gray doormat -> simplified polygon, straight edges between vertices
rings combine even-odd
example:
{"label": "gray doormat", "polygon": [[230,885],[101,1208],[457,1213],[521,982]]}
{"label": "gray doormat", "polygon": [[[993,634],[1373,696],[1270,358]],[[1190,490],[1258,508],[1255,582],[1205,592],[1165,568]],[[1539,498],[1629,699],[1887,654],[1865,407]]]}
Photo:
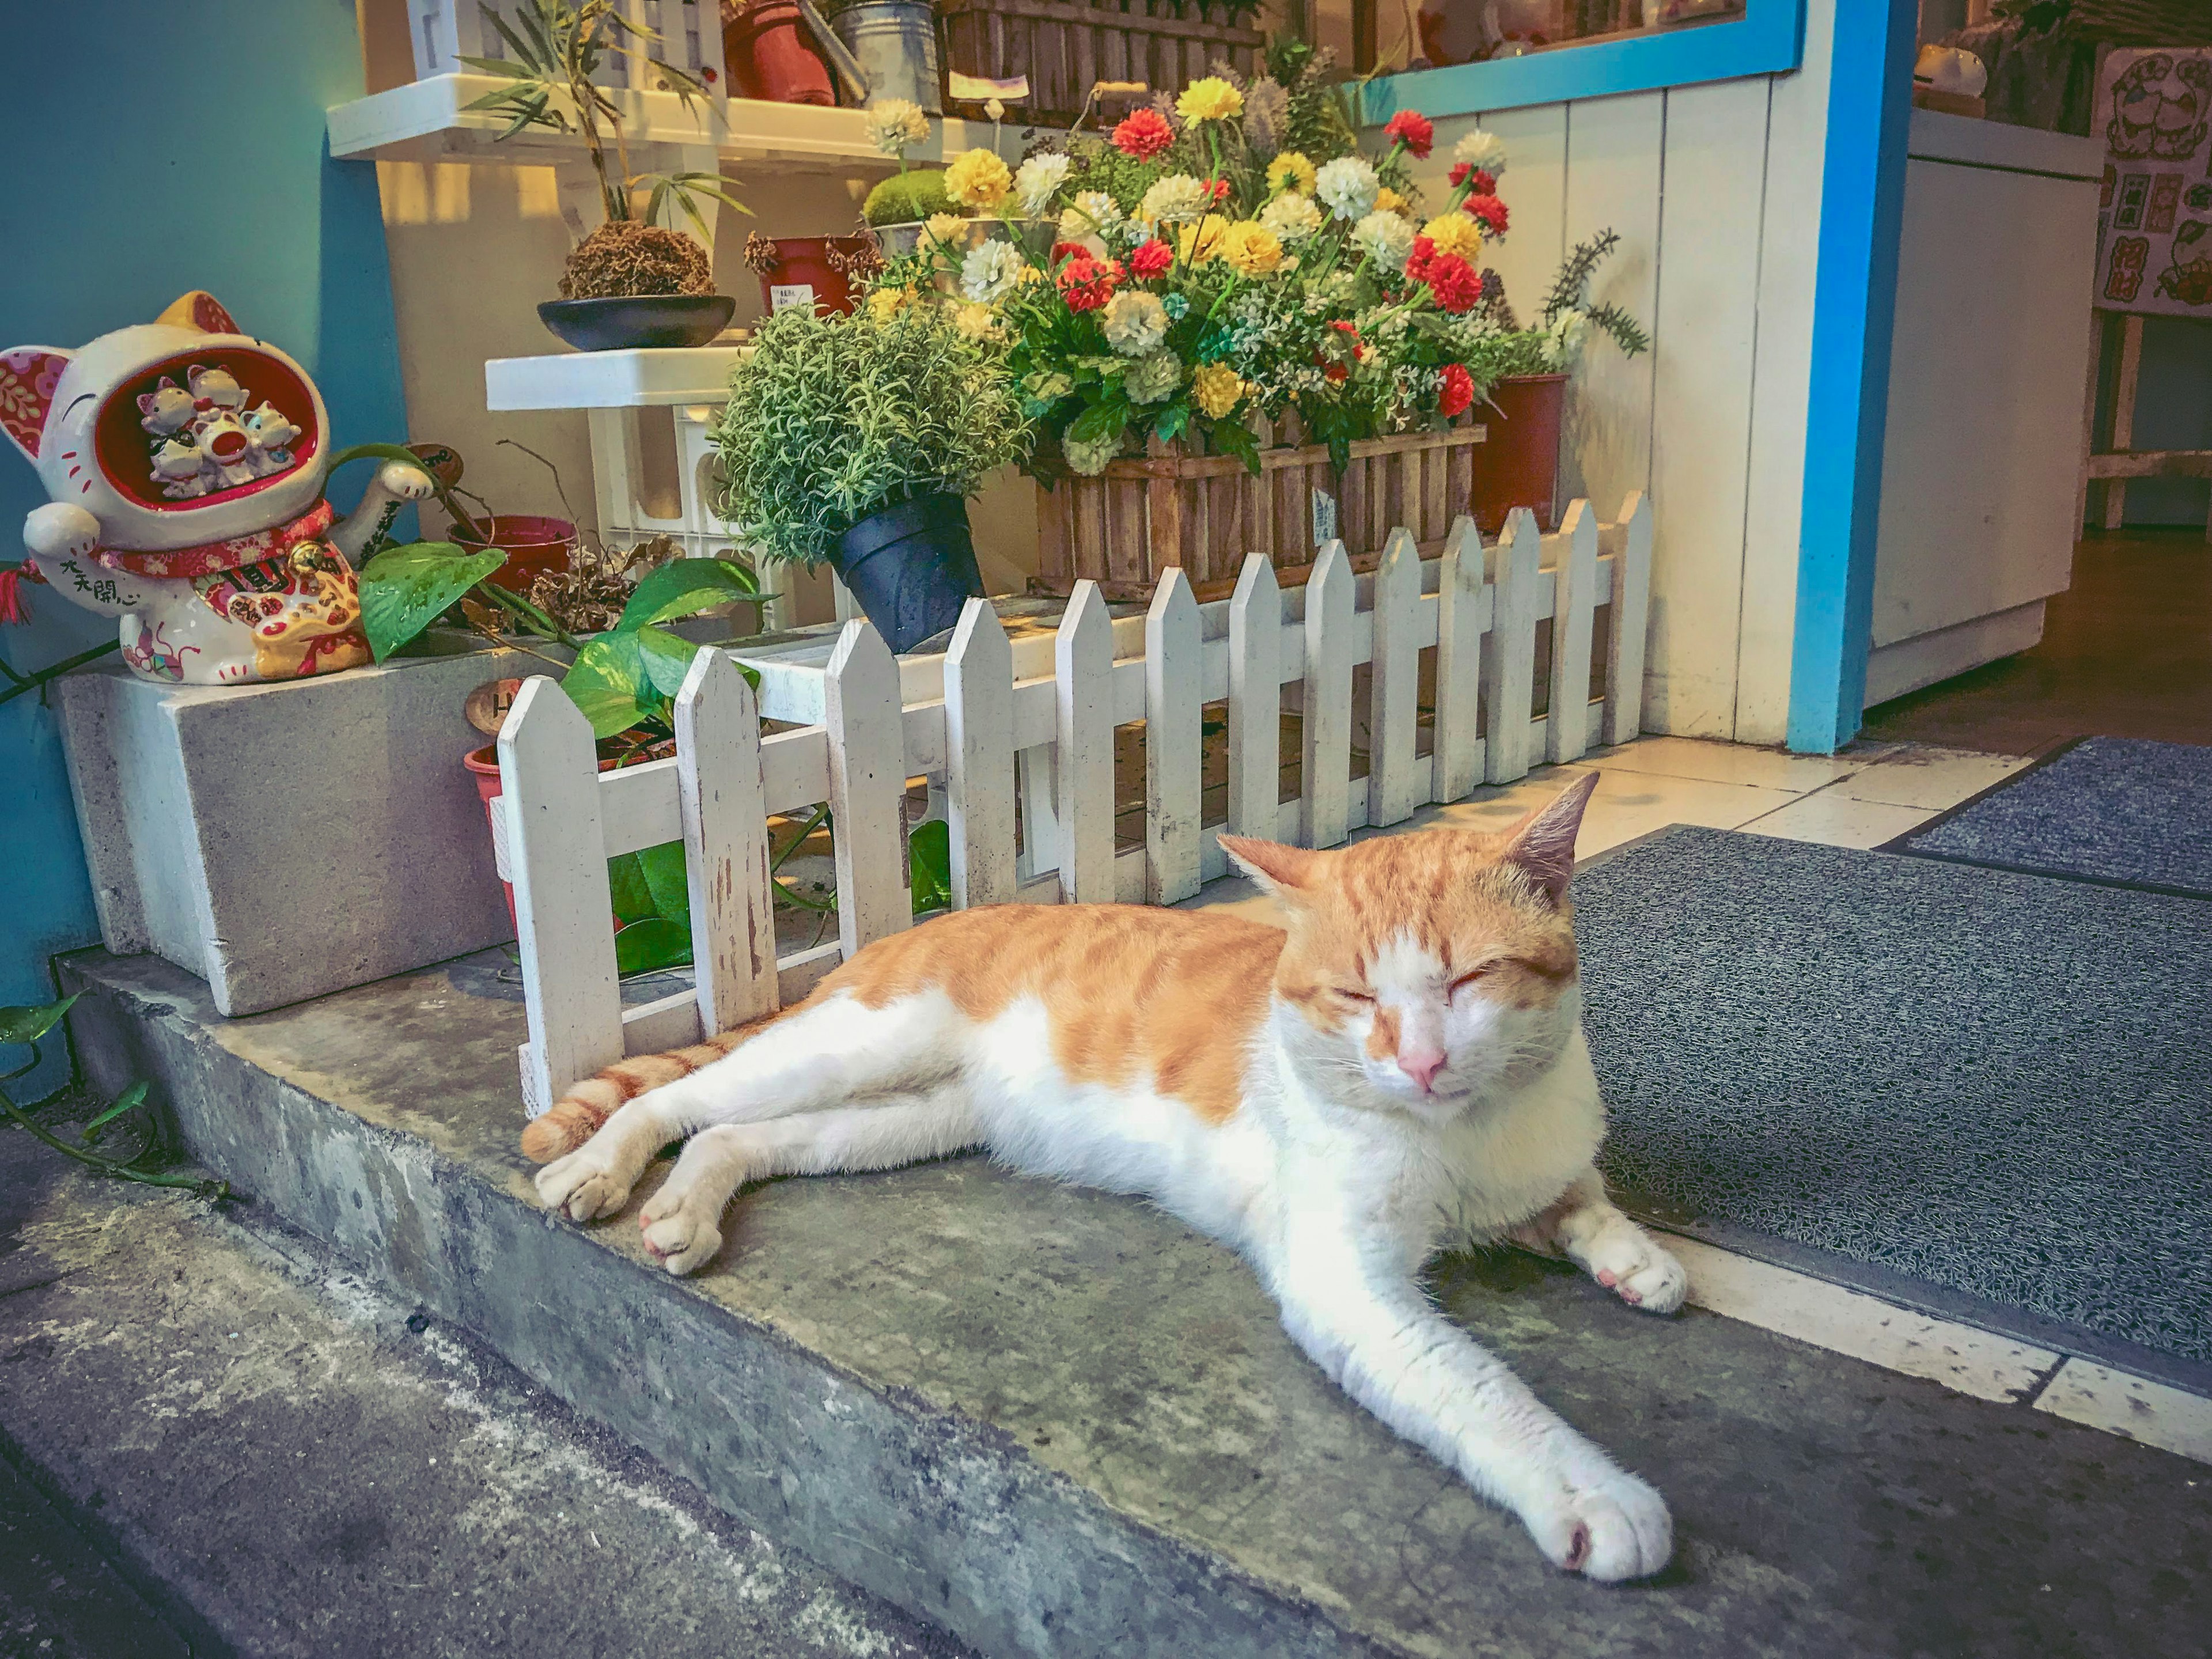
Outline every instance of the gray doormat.
{"label": "gray doormat", "polygon": [[1624,1201],[1667,1225],[1950,1317],[2212,1393],[2212,906],[2200,901],[1729,832],[1676,826],[1595,860],[1576,878],[1588,1031],[1612,1120],[1602,1164]]}
{"label": "gray doormat", "polygon": [[2212,898],[2212,747],[2095,736],[2072,744],[1889,843],[1883,850],[1949,861],[2056,875],[2121,886]]}

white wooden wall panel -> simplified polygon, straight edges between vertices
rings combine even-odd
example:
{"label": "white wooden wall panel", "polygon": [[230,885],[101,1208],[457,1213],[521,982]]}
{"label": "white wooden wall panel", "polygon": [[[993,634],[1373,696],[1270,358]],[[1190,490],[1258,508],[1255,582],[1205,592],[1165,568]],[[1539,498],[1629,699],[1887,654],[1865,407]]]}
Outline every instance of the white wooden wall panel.
{"label": "white wooden wall panel", "polygon": [[[1658,311],[1662,167],[1666,94],[1656,91],[1572,103],[1569,107],[1569,163],[1565,177],[1564,241],[1569,247],[1609,228],[1620,235],[1620,247],[1601,269],[1591,289],[1592,302],[1618,304],[1651,331]],[[1654,353],[1628,357],[1609,342],[1593,337],[1570,392],[1562,445],[1560,497],[1583,496],[1610,507],[1631,490],[1650,489]]]}
{"label": "white wooden wall panel", "polygon": [[1759,276],[1758,258],[1769,82],[1756,78],[1672,89],[1667,95],[1660,283],[1654,386],[1652,490],[1659,508],[1646,687],[1647,723],[1670,733],[1733,738]]}

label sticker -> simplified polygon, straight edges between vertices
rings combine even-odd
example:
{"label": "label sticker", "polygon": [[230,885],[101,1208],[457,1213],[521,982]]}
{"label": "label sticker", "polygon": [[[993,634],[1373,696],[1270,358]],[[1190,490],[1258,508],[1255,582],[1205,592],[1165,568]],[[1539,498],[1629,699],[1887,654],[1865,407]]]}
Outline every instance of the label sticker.
{"label": "label sticker", "polygon": [[1311,516],[1314,544],[1317,548],[1339,537],[1338,502],[1334,495],[1316,488],[1312,492]]}
{"label": "label sticker", "polygon": [[776,284],[770,287],[771,310],[778,312],[789,307],[799,306],[811,307],[815,302],[815,293],[811,284]]}

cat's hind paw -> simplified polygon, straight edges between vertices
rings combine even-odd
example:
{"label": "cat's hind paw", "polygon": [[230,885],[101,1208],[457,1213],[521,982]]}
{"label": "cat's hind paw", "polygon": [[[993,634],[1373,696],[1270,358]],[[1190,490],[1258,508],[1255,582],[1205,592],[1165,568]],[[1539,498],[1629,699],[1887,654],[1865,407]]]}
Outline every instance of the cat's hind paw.
{"label": "cat's hind paw", "polygon": [[1626,1303],[1650,1314],[1669,1315],[1680,1309],[1689,1287],[1686,1273],[1679,1261],[1638,1227],[1626,1223],[1607,1228],[1585,1252],[1582,1263],[1597,1282],[1613,1291]]}
{"label": "cat's hind paw", "polygon": [[1666,1567],[1673,1551],[1672,1520],[1662,1497],[1650,1485],[1625,1472],[1607,1469],[1568,1487],[1554,1500],[1522,1516],[1538,1547],[1554,1565],[1602,1583],[1647,1577]]}
{"label": "cat's hind paw", "polygon": [[719,1206],[712,1212],[696,1186],[678,1190],[672,1179],[641,1210],[640,1218],[646,1248],[672,1274],[688,1275],[708,1264],[720,1249],[723,1237],[718,1228]]}
{"label": "cat's hind paw", "polygon": [[605,1169],[587,1147],[549,1164],[535,1176],[535,1186],[542,1206],[550,1212],[564,1212],[575,1222],[587,1221],[617,1212],[628,1200],[632,1183],[617,1172]]}

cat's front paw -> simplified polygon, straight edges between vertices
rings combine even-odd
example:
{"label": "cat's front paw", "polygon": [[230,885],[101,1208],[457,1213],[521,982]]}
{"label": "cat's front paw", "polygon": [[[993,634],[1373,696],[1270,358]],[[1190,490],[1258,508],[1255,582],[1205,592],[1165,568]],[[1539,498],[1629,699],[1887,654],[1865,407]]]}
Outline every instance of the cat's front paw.
{"label": "cat's front paw", "polygon": [[535,1186],[543,1206],[555,1212],[564,1212],[574,1221],[583,1222],[615,1212],[627,1201],[633,1183],[618,1172],[606,1168],[588,1146],[549,1164],[535,1176]]}
{"label": "cat's front paw", "polygon": [[1603,1231],[1585,1253],[1583,1265],[1597,1282],[1615,1292],[1623,1301],[1646,1312],[1665,1315],[1678,1311],[1686,1296],[1687,1275],[1679,1261],[1639,1227],[1624,1222]]}
{"label": "cat's front paw", "polygon": [[1662,1497],[1647,1483],[1625,1472],[1606,1467],[1582,1471],[1547,1500],[1522,1510],[1522,1518],[1540,1550],[1556,1565],[1602,1583],[1646,1577],[1663,1569],[1672,1557],[1672,1520]]}
{"label": "cat's front paw", "polygon": [[711,1212],[696,1185],[678,1189],[673,1179],[641,1208],[640,1221],[647,1249],[672,1273],[684,1276],[709,1263],[721,1247],[719,1207]]}

